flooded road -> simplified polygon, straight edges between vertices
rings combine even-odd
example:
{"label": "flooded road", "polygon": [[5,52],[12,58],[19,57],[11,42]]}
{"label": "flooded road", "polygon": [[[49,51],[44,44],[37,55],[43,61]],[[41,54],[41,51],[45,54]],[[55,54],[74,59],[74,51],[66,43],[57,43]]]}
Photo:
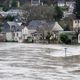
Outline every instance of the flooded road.
{"label": "flooded road", "polygon": [[[0,43],[0,80],[80,80],[80,46],[73,46],[57,45],[50,45],[34,44],[27,44],[11,43]],[[66,47],[68,48],[67,53],[67,57],[63,56],[65,55],[64,52],[64,48]],[[76,56],[73,56],[74,55]]]}

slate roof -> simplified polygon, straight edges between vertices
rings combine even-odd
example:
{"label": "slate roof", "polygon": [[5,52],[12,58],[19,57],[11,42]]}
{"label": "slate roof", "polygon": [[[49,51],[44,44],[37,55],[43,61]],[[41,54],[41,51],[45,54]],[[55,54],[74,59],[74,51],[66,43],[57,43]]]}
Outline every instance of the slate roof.
{"label": "slate roof", "polygon": [[5,22],[3,26],[2,32],[8,32],[15,31],[13,32],[21,31],[23,27],[18,24],[19,23],[13,22],[7,21],[9,22]]}
{"label": "slate roof", "polygon": [[[27,28],[30,30],[32,31],[30,32],[34,32],[34,30],[36,30],[38,28],[42,28],[46,30],[55,31],[63,31],[63,28],[57,23],[59,22],[54,22],[48,23],[45,21],[38,20],[34,20],[30,22]],[[4,23],[3,29],[2,32],[9,32],[14,31],[15,32],[20,31],[25,27],[23,26],[19,23],[13,22],[7,21],[9,22]]]}
{"label": "slate roof", "polygon": [[33,20],[29,23],[28,28],[31,29],[35,29],[40,26],[44,23],[47,23],[45,21],[37,20]]}
{"label": "slate roof", "polygon": [[28,26],[29,29],[31,29],[44,28],[45,30],[54,31],[63,31],[63,28],[57,23],[59,22],[48,22],[48,23],[45,21],[38,20],[34,20],[30,22]]}
{"label": "slate roof", "polygon": [[59,22],[53,22],[55,23],[51,24],[51,28],[53,29],[50,30],[55,31],[63,31],[63,28],[57,23]]}

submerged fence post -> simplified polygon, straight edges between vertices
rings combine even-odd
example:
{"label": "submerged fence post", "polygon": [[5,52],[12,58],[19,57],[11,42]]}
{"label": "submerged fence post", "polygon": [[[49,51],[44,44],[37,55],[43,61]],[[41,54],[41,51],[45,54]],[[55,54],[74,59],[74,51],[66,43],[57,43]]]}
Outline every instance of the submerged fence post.
{"label": "submerged fence post", "polygon": [[65,49],[65,58],[67,55],[67,48],[63,48]]}

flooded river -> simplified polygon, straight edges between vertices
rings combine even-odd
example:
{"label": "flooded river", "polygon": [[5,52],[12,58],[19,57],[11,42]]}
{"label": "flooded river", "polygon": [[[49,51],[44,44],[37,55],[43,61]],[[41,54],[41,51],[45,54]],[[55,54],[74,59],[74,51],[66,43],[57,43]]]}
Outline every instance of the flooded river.
{"label": "flooded river", "polygon": [[[30,44],[8,43],[0,43],[0,80],[80,80],[80,46],[71,46],[59,45],[55,45],[51,44],[53,45],[37,44]],[[65,57],[65,52],[64,48],[67,48],[67,54]]]}

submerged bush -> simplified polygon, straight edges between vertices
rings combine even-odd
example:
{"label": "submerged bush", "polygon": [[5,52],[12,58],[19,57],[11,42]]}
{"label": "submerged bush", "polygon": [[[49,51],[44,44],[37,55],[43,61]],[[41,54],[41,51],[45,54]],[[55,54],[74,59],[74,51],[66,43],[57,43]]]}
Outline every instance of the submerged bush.
{"label": "submerged bush", "polygon": [[67,44],[71,44],[71,39],[69,39],[69,35],[65,34],[61,34],[60,36],[60,40],[64,43]]}

